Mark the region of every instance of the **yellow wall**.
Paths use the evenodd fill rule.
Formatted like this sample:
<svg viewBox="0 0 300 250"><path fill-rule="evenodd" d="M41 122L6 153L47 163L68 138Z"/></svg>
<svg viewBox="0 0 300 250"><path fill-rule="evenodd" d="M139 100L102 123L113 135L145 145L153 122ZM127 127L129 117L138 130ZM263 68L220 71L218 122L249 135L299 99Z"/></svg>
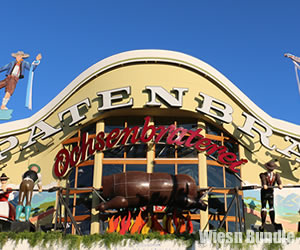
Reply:
<svg viewBox="0 0 300 250"><path fill-rule="evenodd" d="M20 183L22 174L30 163L37 163L42 167L43 183L48 184L56 180L52 173L55 155L61 147L61 142L70 136L71 132L92 121L100 119L105 115L113 114L116 115L125 113L122 109L104 112L98 112L99 98L96 93L101 91L129 86L131 86L131 95L128 99L124 99L122 103L128 102L130 97L134 99L134 106L130 109L126 109L126 112L132 113L137 108L144 108L149 96L145 91L145 86L160 86L169 91L174 87L188 88L190 90L183 96L183 106L180 110L190 111L192 113L181 113L184 115L192 115L200 119L204 116L195 110L200 103L196 100L200 100L199 91L212 96L232 106L233 110L233 122L229 124L223 124L206 115L206 119L221 126L236 138L241 144L241 158L245 158L250 162L242 168L242 174L244 179L251 183L259 183L258 173L262 171L262 167L264 163L275 157L280 158L280 170L284 184L291 183L297 183L300 176L300 169L290 171L296 166L295 155L290 159L284 158L276 150L270 151L261 145L258 134L255 138L251 138L237 129L238 126L243 126L245 119L241 112L247 111L237 103L235 99L219 86L200 75L183 67L156 63L157 64L146 64L132 65L120 67L107 72L86 83L66 100L51 116L43 121L56 128L61 127L57 114L78 102L88 97L91 102L91 108L87 109L82 109L87 118L78 125L69 128L66 126L63 131L45 140L38 140L38 143L23 151L18 147L12 151L12 157L8 162L5 171L11 178L11 183ZM291 143L284 141L283 135L273 133L269 145L277 144L281 149L286 147ZM20 145L24 145L27 141L29 137L29 132L17 135ZM143 115L152 114L155 109L155 114L159 115L158 108L147 108L143 111ZM176 108L174 113L168 112L171 116L180 115ZM160 109L169 109L163 103Z"/></svg>

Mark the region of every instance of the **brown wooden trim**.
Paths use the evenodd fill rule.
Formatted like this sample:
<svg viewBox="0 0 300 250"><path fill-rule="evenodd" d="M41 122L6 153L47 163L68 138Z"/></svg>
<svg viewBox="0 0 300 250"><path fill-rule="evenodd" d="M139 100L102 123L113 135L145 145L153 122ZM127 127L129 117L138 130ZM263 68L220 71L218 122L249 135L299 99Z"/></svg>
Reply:
<svg viewBox="0 0 300 250"><path fill-rule="evenodd" d="M65 145L74 143L78 143L80 141L80 137L72 137L74 138L67 139L61 143L63 144L61 145Z"/></svg>
<svg viewBox="0 0 300 250"><path fill-rule="evenodd" d="M216 161L212 160L205 160L207 161L207 165L211 165L221 167L222 167L224 166Z"/></svg>
<svg viewBox="0 0 300 250"><path fill-rule="evenodd" d="M103 164L147 164L147 159L145 158L103 158Z"/></svg>
<svg viewBox="0 0 300 250"><path fill-rule="evenodd" d="M221 164L216 161L212 160L207 160L207 165L211 165L221 167L225 166ZM241 166L237 166L239 167L234 167L237 169L241 169Z"/></svg>
<svg viewBox="0 0 300 250"><path fill-rule="evenodd" d="M73 216L76 222L80 222L86 220L86 219L90 219L91 216L89 215L76 215L78 216ZM67 219L67 222L71 222L71 220L69 216ZM63 216L62 221L63 223L65 218Z"/></svg>
<svg viewBox="0 0 300 250"><path fill-rule="evenodd" d="M198 158L155 158L154 161L155 164L194 164L198 165Z"/></svg>
<svg viewBox="0 0 300 250"><path fill-rule="evenodd" d="M76 167L82 167L90 165L94 165L94 160L89 160L85 161L77 165Z"/></svg>
<svg viewBox="0 0 300 250"><path fill-rule="evenodd" d="M222 141L223 136L222 138L222 136L218 136L211 134L206 134L205 137L206 138L213 140L220 141Z"/></svg>
<svg viewBox="0 0 300 250"><path fill-rule="evenodd" d="M206 138L218 141L223 141L225 140L226 142L229 141L231 142L231 138L223 135L219 136L211 134L206 134L205 136Z"/></svg>
<svg viewBox="0 0 300 250"><path fill-rule="evenodd" d="M84 193L90 193L93 191L91 190L72 190L72 188L69 192L70 195ZM62 193L64 196L66 194L66 190L63 190ZM90 188L88 187L85 188ZM92 187L90 187L91 188L92 190Z"/></svg>
<svg viewBox="0 0 300 250"><path fill-rule="evenodd" d="M200 214L190 214L191 220L200 220ZM187 217L187 215L184 216Z"/></svg>
<svg viewBox="0 0 300 250"><path fill-rule="evenodd" d="M213 193L228 194L234 194L235 192L235 190L231 189L213 189L212 191ZM243 193L243 191L239 190L238 193L240 195L244 194Z"/></svg>

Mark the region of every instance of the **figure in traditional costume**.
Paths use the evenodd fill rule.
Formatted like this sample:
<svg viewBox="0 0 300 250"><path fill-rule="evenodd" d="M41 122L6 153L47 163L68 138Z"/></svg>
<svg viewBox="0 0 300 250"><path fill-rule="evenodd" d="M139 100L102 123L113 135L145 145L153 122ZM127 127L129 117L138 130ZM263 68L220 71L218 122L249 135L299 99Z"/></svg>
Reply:
<svg viewBox="0 0 300 250"><path fill-rule="evenodd" d="M10 217L9 215L10 211L10 206L8 201L10 193L12 192L11 188L8 188L7 186L7 182L9 178L10 177L7 177L5 173L3 173L0 178L1 185L0 196L0 217L5 218L7 218L6 219Z"/></svg>
<svg viewBox="0 0 300 250"><path fill-rule="evenodd" d="M289 53L285 53L287 54L284 54L284 56L289 58L293 61L295 68L296 78L298 85L299 95L300 93L300 81L299 77L298 72L300 69L300 64L299 66L300 61L300 57L297 57Z"/></svg>
<svg viewBox="0 0 300 250"><path fill-rule="evenodd" d="M267 172L261 173L260 174L261 184L263 188L261 190L261 216L262 224L260 228L261 231L263 231L265 225L267 214L267 210L266 206L268 202L269 208L269 214L271 221L272 224L276 227L275 219L274 202L274 189L271 187L274 187L276 182L281 190L283 188L279 173L277 173L273 172L273 170L278 168L278 167L275 162L276 161L270 161L264 165L267 169Z"/></svg>
<svg viewBox="0 0 300 250"><path fill-rule="evenodd" d="M40 167L36 164L32 164L28 167L28 171L25 172L22 177L22 181L20 185L19 192L19 197L18 204L16 208L16 220L19 220L20 215L23 209L23 204L25 197L26 199L25 212L25 221L28 221L29 219L30 214L31 210L31 202L33 191L35 184L37 184L39 189L39 192L42 192L42 178L40 172Z"/></svg>
<svg viewBox="0 0 300 250"><path fill-rule="evenodd" d="M2 101L1 108L2 110L6 110L7 108L6 106L10 98L14 92L14 91L19 80L20 79L24 78L25 69L30 70L32 65L28 62L24 60L24 58L28 58L30 54L26 54L22 51L18 51L17 53L13 53L11 54L16 60L11 62L8 64L2 67L0 67L0 72L6 71L6 77L4 80L0 81L0 89L5 87L5 93L4 97ZM42 57L40 53L36 57L36 61L34 61L32 69L33 72L39 63Z"/></svg>
<svg viewBox="0 0 300 250"><path fill-rule="evenodd" d="M291 54L287 53L285 54L284 55L284 56L289 58L292 59L292 60L297 62L300 63L300 57L297 57Z"/></svg>

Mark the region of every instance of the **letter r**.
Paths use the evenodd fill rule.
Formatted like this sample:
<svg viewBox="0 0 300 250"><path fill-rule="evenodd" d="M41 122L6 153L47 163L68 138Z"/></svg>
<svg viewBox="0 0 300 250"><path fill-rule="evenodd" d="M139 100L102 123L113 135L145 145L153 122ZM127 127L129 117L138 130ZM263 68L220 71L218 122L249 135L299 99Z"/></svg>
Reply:
<svg viewBox="0 0 300 250"><path fill-rule="evenodd" d="M270 150L274 150L276 147L274 144L271 148L271 146L269 146L269 138L273 133L272 129L267 125L248 114L244 112L241 114L246 117L246 120L243 127L238 127L238 129L242 131L251 137L254 138L255 136L252 132L251 130L253 130L259 134L260 136L260 140L262 144L263 145ZM256 124L263 128L266 131L261 130L253 125L255 125Z"/></svg>

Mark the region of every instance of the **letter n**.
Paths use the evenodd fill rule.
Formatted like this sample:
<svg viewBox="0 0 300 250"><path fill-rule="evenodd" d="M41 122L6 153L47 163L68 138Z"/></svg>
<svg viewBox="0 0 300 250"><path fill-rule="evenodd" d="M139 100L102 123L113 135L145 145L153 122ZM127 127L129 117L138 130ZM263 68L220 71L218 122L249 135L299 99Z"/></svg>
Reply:
<svg viewBox="0 0 300 250"><path fill-rule="evenodd" d="M157 106L158 108L162 104L156 101L157 97L161 98L159 99L161 100L168 104L171 107L175 107L179 108L182 107L182 101L184 93L188 91L188 89L186 88L173 88L173 91L176 91L178 96L178 99L177 99L166 90L164 88L155 86L146 86L146 90L150 90L150 102L147 102L146 105L151 106Z"/></svg>

